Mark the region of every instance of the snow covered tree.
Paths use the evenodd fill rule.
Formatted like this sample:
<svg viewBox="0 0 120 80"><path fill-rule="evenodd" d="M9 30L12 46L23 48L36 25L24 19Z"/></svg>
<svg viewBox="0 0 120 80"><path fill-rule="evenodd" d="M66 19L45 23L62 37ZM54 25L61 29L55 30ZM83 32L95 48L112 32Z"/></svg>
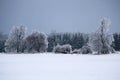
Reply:
<svg viewBox="0 0 120 80"><path fill-rule="evenodd" d="M7 38L7 35L6 35L1 32L0 33L0 52L5 52L5 42Z"/></svg>
<svg viewBox="0 0 120 80"><path fill-rule="evenodd" d="M108 30L107 30L110 23L110 22L107 18L103 18L100 23L100 27L95 33L91 34L90 39L89 37L89 42L93 50L98 52L98 54L105 54L109 53L113 51L113 48L111 48L111 45L114 40L112 35L108 34Z"/></svg>
<svg viewBox="0 0 120 80"><path fill-rule="evenodd" d="M43 33L37 32L33 32L31 35L27 36L26 40L27 44L27 48L29 52L45 52L48 46L47 36Z"/></svg>
<svg viewBox="0 0 120 80"><path fill-rule="evenodd" d="M6 52L22 52L22 48L24 47L24 44L23 44L26 32L26 27L22 25L18 26L13 27L8 37L8 38L5 43L6 48L5 49Z"/></svg>

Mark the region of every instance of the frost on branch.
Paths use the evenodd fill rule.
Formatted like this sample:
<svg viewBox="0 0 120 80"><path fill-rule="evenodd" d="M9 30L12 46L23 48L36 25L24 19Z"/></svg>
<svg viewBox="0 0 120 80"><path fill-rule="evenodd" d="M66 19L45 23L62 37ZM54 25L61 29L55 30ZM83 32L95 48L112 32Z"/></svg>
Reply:
<svg viewBox="0 0 120 80"><path fill-rule="evenodd" d="M58 53L71 53L72 49L71 45L69 44L62 45L56 44L58 45L54 47L53 52Z"/></svg>
<svg viewBox="0 0 120 80"><path fill-rule="evenodd" d="M98 54L106 54L111 52L112 54L114 50L113 49L111 46L113 41L114 41L113 36L108 33L107 29L109 25L109 20L105 18L104 17L101 21L101 23L100 27L96 32L91 34L89 40L89 45L91 46L92 50L96 51Z"/></svg>
<svg viewBox="0 0 120 80"><path fill-rule="evenodd" d="M26 27L22 25L18 26L13 27L9 35L7 41L6 39L5 47L6 45L5 51L8 52L23 52L22 49L23 51L24 44L23 44L26 32Z"/></svg>
<svg viewBox="0 0 120 80"><path fill-rule="evenodd" d="M83 54L87 54L92 53L92 50L90 46L86 44L87 45L84 45L81 49L81 53Z"/></svg>
<svg viewBox="0 0 120 80"><path fill-rule="evenodd" d="M47 36L43 33L39 32L33 32L31 35L27 36L26 40L27 44L27 50L30 52L45 52L48 46Z"/></svg>

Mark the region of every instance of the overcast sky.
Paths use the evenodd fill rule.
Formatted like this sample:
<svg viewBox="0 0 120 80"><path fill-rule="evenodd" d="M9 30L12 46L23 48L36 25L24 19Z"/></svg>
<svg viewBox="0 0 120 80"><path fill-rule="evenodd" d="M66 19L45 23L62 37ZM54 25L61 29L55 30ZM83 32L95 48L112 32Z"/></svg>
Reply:
<svg viewBox="0 0 120 80"><path fill-rule="evenodd" d="M115 32L120 32L120 0L0 0L0 31L1 31L5 33L9 33L10 29L14 26L21 25L21 24L26 26L28 27L28 31L30 32L33 30L38 30L43 32L48 33L52 31L61 32L82 32L86 33L95 31L99 26L100 25L99 22L102 17L106 17L110 19L111 19L111 21L110 32L114 33Z"/></svg>

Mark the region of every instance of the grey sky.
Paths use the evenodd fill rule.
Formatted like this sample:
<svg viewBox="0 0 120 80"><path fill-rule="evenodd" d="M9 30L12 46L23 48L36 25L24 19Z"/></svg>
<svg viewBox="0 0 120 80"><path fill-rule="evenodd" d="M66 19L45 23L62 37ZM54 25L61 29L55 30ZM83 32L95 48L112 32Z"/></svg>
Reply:
<svg viewBox="0 0 120 80"><path fill-rule="evenodd" d="M91 32L95 31L99 26L99 22L102 17L105 17L110 18L112 23L110 27L110 31L113 33L114 32L120 32L120 0L0 0L0 31L1 31L5 33L9 33L11 27L22 24L27 26L29 32L33 30L39 30L43 32L48 33L54 30L56 30L56 32L85 32L83 33Z"/></svg>

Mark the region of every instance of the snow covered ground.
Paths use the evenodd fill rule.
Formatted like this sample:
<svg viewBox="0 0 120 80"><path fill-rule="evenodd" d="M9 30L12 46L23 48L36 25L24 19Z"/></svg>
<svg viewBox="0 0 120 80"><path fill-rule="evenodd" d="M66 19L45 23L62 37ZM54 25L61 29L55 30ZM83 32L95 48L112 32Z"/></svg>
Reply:
<svg viewBox="0 0 120 80"><path fill-rule="evenodd" d="M46 54L0 54L0 80L120 80L120 54L116 54L100 55L80 55L60 54L55 54L50 53Z"/></svg>

